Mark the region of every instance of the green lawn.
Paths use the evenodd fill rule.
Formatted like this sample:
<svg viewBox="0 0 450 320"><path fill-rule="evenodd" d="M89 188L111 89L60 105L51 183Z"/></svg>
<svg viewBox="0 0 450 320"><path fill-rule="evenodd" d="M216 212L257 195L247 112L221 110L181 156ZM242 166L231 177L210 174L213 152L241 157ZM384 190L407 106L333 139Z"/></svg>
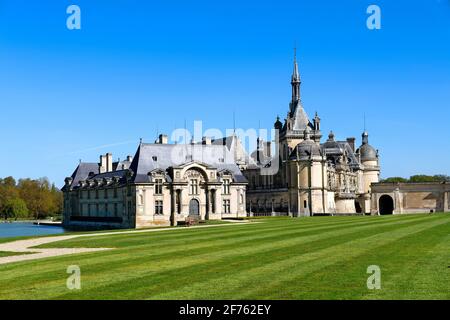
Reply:
<svg viewBox="0 0 450 320"><path fill-rule="evenodd" d="M0 251L0 257L14 256L19 255L26 254L30 254L26 252L6 252ZM1 274L0 277L1 279Z"/></svg>
<svg viewBox="0 0 450 320"><path fill-rule="evenodd" d="M331 217L258 219L258 223L245 225L239 224L200 229L180 228L174 231L79 238L51 244L44 247L110 247L116 250L45 259L0 266L0 299L7 299L450 299L450 214L384 216L380 217ZM71 291L66 288L67 270L68 265L80 265L82 290ZM366 272L369 265L378 265L381 269L381 290L368 290L366 284L368 276Z"/></svg>

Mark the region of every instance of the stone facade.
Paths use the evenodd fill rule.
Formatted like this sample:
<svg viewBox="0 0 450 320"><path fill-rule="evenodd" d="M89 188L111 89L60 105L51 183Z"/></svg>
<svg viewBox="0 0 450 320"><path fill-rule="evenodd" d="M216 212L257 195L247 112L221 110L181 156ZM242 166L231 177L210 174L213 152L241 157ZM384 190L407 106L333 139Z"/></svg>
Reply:
<svg viewBox="0 0 450 320"><path fill-rule="evenodd" d="M134 158L129 157L127 162L112 163L112 155L101 156L100 163L80 163L72 176L66 179L64 189L64 209L63 224L67 227L131 228L175 225L189 217L198 220L218 220L225 218L245 217L246 188L247 182L226 147L219 145L204 144L200 145L169 145L165 136L161 136L158 142L154 144L141 143Z"/></svg>
<svg viewBox="0 0 450 320"><path fill-rule="evenodd" d="M372 214L399 214L414 213L437 212L450 212L450 183L439 183L379 183L373 184L371 188L372 192L371 207Z"/></svg>
<svg viewBox="0 0 450 320"><path fill-rule="evenodd" d="M294 60L294 69L291 80L292 96L287 115L283 124L278 116L274 126L277 134L275 147L269 142L258 140L257 144L258 148L252 155L253 163L242 169L249 182L247 193L247 211L251 214L257 214L262 215L273 214L300 216L307 216L319 214L370 214L371 194L371 184L379 181L380 168L378 151L369 144L367 131L362 134L362 144L357 150L355 146L355 138L348 138L344 141L335 140L334 132L330 132L327 140L322 144L321 121L317 113L311 122L301 102L300 88L301 82L297 64ZM263 173L274 164L278 165L271 174Z"/></svg>

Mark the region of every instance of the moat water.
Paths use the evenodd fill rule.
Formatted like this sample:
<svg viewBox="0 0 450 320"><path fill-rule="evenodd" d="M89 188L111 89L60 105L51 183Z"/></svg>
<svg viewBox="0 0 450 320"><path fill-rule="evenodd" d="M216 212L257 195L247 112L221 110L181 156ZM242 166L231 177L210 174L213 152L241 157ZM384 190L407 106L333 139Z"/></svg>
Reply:
<svg viewBox="0 0 450 320"><path fill-rule="evenodd" d="M24 236L35 236L46 235L61 234L65 232L64 228L60 226L53 226L35 225L31 222L20 222L6 223L0 222L0 238L4 238Z"/></svg>

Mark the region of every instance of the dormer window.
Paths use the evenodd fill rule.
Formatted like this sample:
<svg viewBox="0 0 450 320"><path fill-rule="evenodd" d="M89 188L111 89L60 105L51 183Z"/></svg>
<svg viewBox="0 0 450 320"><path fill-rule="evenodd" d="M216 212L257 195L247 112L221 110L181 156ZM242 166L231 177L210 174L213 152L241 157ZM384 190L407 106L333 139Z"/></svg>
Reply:
<svg viewBox="0 0 450 320"><path fill-rule="evenodd" d="M153 156L152 159L153 161L157 161L157 156Z"/></svg>

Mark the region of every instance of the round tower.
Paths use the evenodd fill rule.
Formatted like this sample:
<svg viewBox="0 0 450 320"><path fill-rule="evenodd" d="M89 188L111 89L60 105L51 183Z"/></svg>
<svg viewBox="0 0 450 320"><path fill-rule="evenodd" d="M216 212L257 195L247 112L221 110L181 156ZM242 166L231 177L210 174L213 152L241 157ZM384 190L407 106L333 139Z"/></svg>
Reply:
<svg viewBox="0 0 450 320"><path fill-rule="evenodd" d="M320 144L311 139L309 126L304 131L304 140L297 145L290 158L291 172L296 174L291 174L292 180L290 187L291 198L295 204L298 216L310 216L318 213L322 214L326 212L326 194L327 190L325 176L326 178L325 158L321 149Z"/></svg>
<svg viewBox="0 0 450 320"><path fill-rule="evenodd" d="M363 195L363 209L362 207L363 212L367 214L371 213L370 202L371 184L379 182L380 169L379 164L379 158L378 151L373 147L369 143L369 136L367 131L364 131L362 135L362 144L356 152L360 159L362 165L363 177L362 181Z"/></svg>

